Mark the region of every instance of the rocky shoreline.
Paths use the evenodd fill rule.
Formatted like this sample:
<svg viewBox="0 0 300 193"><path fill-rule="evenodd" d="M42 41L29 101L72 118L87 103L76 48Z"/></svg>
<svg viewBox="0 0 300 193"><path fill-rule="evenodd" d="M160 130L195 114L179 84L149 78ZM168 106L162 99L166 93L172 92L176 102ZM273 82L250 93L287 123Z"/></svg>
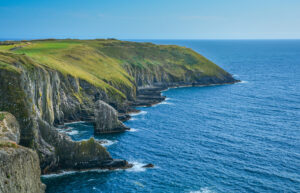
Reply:
<svg viewBox="0 0 300 193"><path fill-rule="evenodd" d="M167 98L164 96L162 96L162 92L166 90L171 88L188 87L195 87L212 86L221 85L232 84L240 82L240 80L233 80L235 81L225 83L209 84L188 84L178 85L178 84L170 86L154 86L142 87L137 89L137 93L136 100L130 104L128 112L124 113L119 113L113 116L118 117L118 120L124 122L130 119L132 113L136 113L141 112L135 108L138 107L150 107L164 101ZM96 167L91 165L82 167L73 168L73 170L58 169L58 170L50 172L44 172L44 174L53 174L51 173L58 174L64 171L85 171L97 169L101 169L105 170L106 169L110 170L123 169L127 169L133 167L133 165L125 160L115 159L111 159L113 160L108 160L103 162ZM131 129L124 125L121 129L109 130L106 132L99 132L99 133L95 131L95 135L102 134L110 134L124 132ZM142 167L153 167L152 162ZM103 144L100 140L96 143ZM85 120L85 121L94 123L93 121L89 121ZM103 111L100 115L104 115ZM100 103L101 105L105 105L101 102ZM115 110L114 114L118 113L117 112ZM105 128L109 127L106 124ZM111 107L106 107L109 108ZM83 120L78 120L81 121Z"/></svg>
<svg viewBox="0 0 300 193"><path fill-rule="evenodd" d="M188 87L195 87L214 86L221 85L234 84L242 81L233 79L231 81L224 83L215 83L211 84L207 83L203 84L203 83L180 84L171 84L168 86L155 85L157 86L139 87L137 91L136 101L132 102L130 105L130 109L129 113L119 115L119 119L124 122L130 119L130 114L139 112L140 111L134 108L137 107L150 107L159 103L163 102L166 98L166 96L162 96L162 92L171 88ZM123 118L126 117L125 119Z"/></svg>
<svg viewBox="0 0 300 193"><path fill-rule="evenodd" d="M34 160L35 169L44 174L54 173L65 170L86 170L98 168L109 169L128 168L133 166L125 160L112 158L108 151L93 138L85 141L73 141L67 134L58 132L57 126L74 121L87 121L94 124L94 134L102 134L123 132L129 129L122 123L130 118L130 113L139 112L134 107L143 106L150 106L162 102L166 98L161 95L161 91L174 87L189 86L204 86L220 84L231 84L237 82L231 75L218 66L192 50L184 47L176 46L162 46L146 43L138 43L113 40L43 40L39 41L30 41L31 47L17 47L24 43L15 41L12 45L19 48L0 53L0 111L11 113L16 119L20 126L20 140L18 145L27 148L36 154L38 158ZM37 52L34 56L26 54L24 48L31 49L35 46L45 48L43 52ZM70 45L61 50L49 49L48 42L59 47L62 43ZM74 43L80 47L73 48ZM45 60L38 60L45 57Z"/></svg>

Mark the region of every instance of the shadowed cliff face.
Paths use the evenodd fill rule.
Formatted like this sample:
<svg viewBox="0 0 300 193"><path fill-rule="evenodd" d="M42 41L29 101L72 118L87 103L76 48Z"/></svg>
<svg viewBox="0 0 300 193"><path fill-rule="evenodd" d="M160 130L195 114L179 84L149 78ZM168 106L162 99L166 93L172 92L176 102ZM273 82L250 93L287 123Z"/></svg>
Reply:
<svg viewBox="0 0 300 193"><path fill-rule="evenodd" d="M77 40L58 40L54 41L36 41L28 42L20 47L21 42L15 42L16 49L0 46L0 110L9 112L15 115L21 126L20 137L20 144L33 149L38 153L43 173L64 169L102 168L127 167L125 162L115 162L110 156L106 149L93 140L85 142L74 142L67 136L58 132L54 127L67 121L81 120L94 122L96 126L96 132L102 133L126 130L124 126L117 118L118 113L126 114L130 109L130 105L147 104L152 103L154 97L158 103L162 99L159 91L167 87L232 83L236 82L231 75L203 57L189 49L176 46L159 46L152 44L143 44L110 40L81 41ZM154 87L154 94L150 89ZM138 99L136 93L140 93Z"/></svg>
<svg viewBox="0 0 300 193"><path fill-rule="evenodd" d="M0 192L6 193L15 192L25 193L26 192L44 192L45 188L45 185L41 183L40 178L41 170L40 172L39 160L37 154L32 150L28 148L18 145L20 136L19 129L19 125L14 116L9 113L5 112L0 112L0 180Z"/></svg>

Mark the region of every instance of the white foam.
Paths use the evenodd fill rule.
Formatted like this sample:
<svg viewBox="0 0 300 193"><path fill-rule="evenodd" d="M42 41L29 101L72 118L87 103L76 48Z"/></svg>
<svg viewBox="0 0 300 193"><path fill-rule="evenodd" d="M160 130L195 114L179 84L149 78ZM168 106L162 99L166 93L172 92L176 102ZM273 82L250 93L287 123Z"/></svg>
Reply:
<svg viewBox="0 0 300 193"><path fill-rule="evenodd" d="M139 129L129 128L131 129L127 131L129 132L137 132L138 130Z"/></svg>
<svg viewBox="0 0 300 193"><path fill-rule="evenodd" d="M63 171L60 173L50 174L42 175L43 178L47 178L60 177L61 176L73 174L79 172L77 171Z"/></svg>
<svg viewBox="0 0 300 193"><path fill-rule="evenodd" d="M136 118L135 118L132 117L128 120L130 121L134 121L138 119Z"/></svg>
<svg viewBox="0 0 300 193"><path fill-rule="evenodd" d="M58 128L57 130L62 133L66 133L72 131L70 130L75 129L71 127L67 127L65 128Z"/></svg>
<svg viewBox="0 0 300 193"><path fill-rule="evenodd" d="M146 164L135 161L131 162L128 162L134 165L133 166L133 167L126 170L126 171L133 172L143 172L147 169L143 167L145 164L146 166Z"/></svg>
<svg viewBox="0 0 300 193"><path fill-rule="evenodd" d="M243 84L248 83L248 81L246 81L242 80L242 81L238 83Z"/></svg>
<svg viewBox="0 0 300 193"><path fill-rule="evenodd" d="M104 139L106 140L100 140L105 142L100 144L103 145L101 146L107 147L117 143L119 141L115 140L108 140Z"/></svg>
<svg viewBox="0 0 300 193"><path fill-rule="evenodd" d="M215 192L211 190L207 187L203 187L205 188L201 188L200 190L196 191L192 191L189 193L215 193Z"/></svg>
<svg viewBox="0 0 300 193"><path fill-rule="evenodd" d="M40 176L43 178L54 178L63 176L70 175L77 173L81 173L94 172L99 172L99 173L111 171L113 170L103 169L93 169L91 170L75 171L63 171L59 173L51 174L47 174ZM115 170L113 171L117 171L119 170Z"/></svg>
<svg viewBox="0 0 300 193"><path fill-rule="evenodd" d="M80 132L76 130L70 130L72 131L67 131L65 132L69 135L75 135L79 133Z"/></svg>
<svg viewBox="0 0 300 193"><path fill-rule="evenodd" d="M75 121L73 122L69 122L63 124L66 125L67 125L81 123L85 123L85 121Z"/></svg>
<svg viewBox="0 0 300 193"><path fill-rule="evenodd" d="M141 112L134 113L130 113L131 117L132 116L144 115L148 113L145 111L139 111Z"/></svg>
<svg viewBox="0 0 300 193"><path fill-rule="evenodd" d="M238 77L240 76L236 74L233 74L232 76L237 78Z"/></svg>
<svg viewBox="0 0 300 193"><path fill-rule="evenodd" d="M165 101L162 102L157 104L151 107L155 107L161 105L175 105L173 103Z"/></svg>

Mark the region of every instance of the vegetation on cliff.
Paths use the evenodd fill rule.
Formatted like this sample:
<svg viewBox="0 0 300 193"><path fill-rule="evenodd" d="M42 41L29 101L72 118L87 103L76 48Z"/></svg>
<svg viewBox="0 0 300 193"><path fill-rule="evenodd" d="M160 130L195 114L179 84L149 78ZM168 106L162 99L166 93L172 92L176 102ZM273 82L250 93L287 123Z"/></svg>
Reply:
<svg viewBox="0 0 300 193"><path fill-rule="evenodd" d="M186 81L187 72L194 75L189 78L189 81L200 77L211 76L220 77L228 75L225 71L204 57L190 49L178 46L157 45L150 43L139 43L115 40L111 39L106 40L102 39L94 40L54 40L50 39L48 40L18 41L0 45L0 68L5 68L17 72L20 70L13 64L19 63L29 69L35 66L46 67L56 70L65 75L70 75L86 81L95 86L104 89L109 96L117 98L121 100L128 97L128 90L134 90L137 76L134 71L141 72L147 75L152 75L156 81L165 78L161 76L168 76L167 81ZM159 74L162 70L165 74ZM82 96L76 96L80 99Z"/></svg>

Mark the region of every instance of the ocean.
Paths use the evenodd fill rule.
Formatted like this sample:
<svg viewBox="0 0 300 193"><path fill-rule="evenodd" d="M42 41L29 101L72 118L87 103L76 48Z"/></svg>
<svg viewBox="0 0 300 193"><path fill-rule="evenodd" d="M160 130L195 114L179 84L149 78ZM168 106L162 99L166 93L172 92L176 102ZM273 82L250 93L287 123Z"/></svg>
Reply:
<svg viewBox="0 0 300 193"><path fill-rule="evenodd" d="M189 47L203 55L234 75L235 79L241 79L240 83L229 85L201 87L175 88L162 92L168 98L163 102L152 107L140 108L141 112L135 115L124 124L134 129L127 132L119 134L94 136L107 141L106 146L113 158L125 159L134 164L133 168L126 170L109 171L95 170L84 172L68 172L43 176L42 180L47 186L47 193L77 192L82 193L113 192L171 192L204 193L239 192L300 192L300 40L138 40L162 44L174 44ZM93 126L84 122L68 124L69 129L67 133L75 140L89 139L93 135ZM144 169L141 165L153 162L154 168Z"/></svg>

